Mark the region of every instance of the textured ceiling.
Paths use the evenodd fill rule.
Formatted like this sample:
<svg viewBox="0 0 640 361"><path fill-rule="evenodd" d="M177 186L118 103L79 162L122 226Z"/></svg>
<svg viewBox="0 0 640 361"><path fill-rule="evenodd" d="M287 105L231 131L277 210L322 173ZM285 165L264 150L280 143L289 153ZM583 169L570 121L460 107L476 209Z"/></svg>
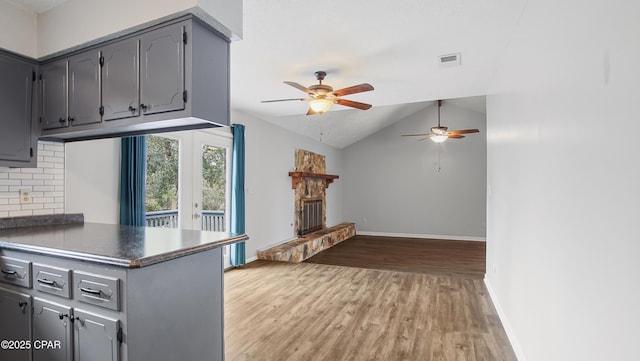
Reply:
<svg viewBox="0 0 640 361"><path fill-rule="evenodd" d="M387 0L327 0L320 2L289 0L244 0L244 40L232 43L231 72L232 107L254 115L280 126L340 148L344 147L429 105L435 100L485 95L493 75L500 63L500 56L508 45L511 34L525 8L526 0L401 0L391 2ZM372 92L351 95L344 98L375 105L370 110L362 111L334 105L331 111L323 115L305 116L307 109L305 102L259 103L263 100L304 97L303 93L281 82L288 80L307 86L316 83L313 73L318 70L328 71L325 82L336 89L366 82L376 87ZM439 67L438 55L461 53L461 66L446 68ZM466 103L459 98L457 105L483 111L484 105L478 105L478 97Z"/></svg>
<svg viewBox="0 0 640 361"><path fill-rule="evenodd" d="M68 0L4 0L10 3L14 4L27 10L36 13L42 13L67 1Z"/></svg>

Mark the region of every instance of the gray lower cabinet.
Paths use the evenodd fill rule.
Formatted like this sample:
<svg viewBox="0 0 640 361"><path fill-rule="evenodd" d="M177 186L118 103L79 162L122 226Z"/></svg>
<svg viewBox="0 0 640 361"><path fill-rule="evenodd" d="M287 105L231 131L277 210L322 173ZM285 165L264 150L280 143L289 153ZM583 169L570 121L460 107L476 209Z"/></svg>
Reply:
<svg viewBox="0 0 640 361"><path fill-rule="evenodd" d="M0 360L23 361L84 361L201 360L224 361L223 274L222 248L213 248L208 250L137 268L120 267L83 261L3 249L0 258L0 269L5 277L0 275L0 339L31 341L31 348L17 351L0 350Z"/></svg>
<svg viewBox="0 0 640 361"><path fill-rule="evenodd" d="M37 135L38 131L34 123L33 110L34 104L33 100L34 78L36 67L35 62L0 51L0 107L1 111L0 116L0 142L0 166L36 167Z"/></svg>
<svg viewBox="0 0 640 361"><path fill-rule="evenodd" d="M85 361L116 361L120 360L120 339L119 335L120 325L118 320L105 317L78 309L74 309L74 341L75 345L74 352L74 359Z"/></svg>
<svg viewBox="0 0 640 361"><path fill-rule="evenodd" d="M73 308L36 297L33 301L33 361L73 361L73 355L72 334L73 328L72 323L73 317L72 309ZM47 344L52 341L54 344Z"/></svg>
<svg viewBox="0 0 640 361"><path fill-rule="evenodd" d="M10 347L0 347L0 360L25 361L30 361L31 349L27 347L26 342L31 340L31 319L32 315L31 310L32 307L31 296L23 293L0 288L0 319L3 326L0 329L0 340L5 340L11 342Z"/></svg>

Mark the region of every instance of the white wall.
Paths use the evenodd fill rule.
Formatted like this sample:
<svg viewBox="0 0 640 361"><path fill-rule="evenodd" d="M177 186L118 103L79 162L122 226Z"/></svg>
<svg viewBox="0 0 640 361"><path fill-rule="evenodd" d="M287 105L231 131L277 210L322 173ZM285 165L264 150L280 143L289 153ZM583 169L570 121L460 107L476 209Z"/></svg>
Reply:
<svg viewBox="0 0 640 361"><path fill-rule="evenodd" d="M65 213L83 213L86 222L108 223L115 224L119 223L119 183L120 161L120 139L106 139L65 143L66 154L65 178L66 196Z"/></svg>
<svg viewBox="0 0 640 361"><path fill-rule="evenodd" d="M37 53L36 48L36 16L32 13L7 2L3 0L0 0L0 47L30 57L36 57Z"/></svg>
<svg viewBox="0 0 640 361"><path fill-rule="evenodd" d="M294 191L291 187L291 177L287 174L295 168L295 149L304 149L325 155L326 159L327 173L340 175L340 179L334 181L327 190L327 225L332 226L344 221L342 211L343 168L341 162L340 150L314 140L285 130L253 116L237 112L232 112L232 123L245 124L246 158L246 178L245 182L246 198L246 232L250 238L246 246L247 258L255 257L257 250L291 239L295 236L294 225Z"/></svg>
<svg viewBox="0 0 640 361"><path fill-rule="evenodd" d="M417 138L400 136L404 134L424 133L437 124L437 103L432 105L344 149L343 154L343 188L344 198L343 202L345 219L356 222L358 233L405 236L465 239L485 239L486 191L486 139L484 114L458 107L444 100L441 109L441 123L452 129L478 128L481 133L468 135L465 139L458 140L450 139L439 145L429 140L421 141Z"/></svg>
<svg viewBox="0 0 640 361"><path fill-rule="evenodd" d="M638 107L640 100L640 23L637 19L640 3L631 1L581 1L529 1L488 98L488 176L487 283L521 361L625 361L640 360L638 337L640 333L640 244L637 225L640 218L640 121Z"/></svg>

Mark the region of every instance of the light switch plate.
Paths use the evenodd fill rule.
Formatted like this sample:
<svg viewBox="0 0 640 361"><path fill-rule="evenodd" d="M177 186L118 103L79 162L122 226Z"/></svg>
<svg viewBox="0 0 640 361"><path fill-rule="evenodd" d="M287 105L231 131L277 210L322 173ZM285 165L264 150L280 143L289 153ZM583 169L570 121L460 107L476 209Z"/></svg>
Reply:
<svg viewBox="0 0 640 361"><path fill-rule="evenodd" d="M31 191L27 190L20 190L20 204L31 204L33 201L31 193Z"/></svg>

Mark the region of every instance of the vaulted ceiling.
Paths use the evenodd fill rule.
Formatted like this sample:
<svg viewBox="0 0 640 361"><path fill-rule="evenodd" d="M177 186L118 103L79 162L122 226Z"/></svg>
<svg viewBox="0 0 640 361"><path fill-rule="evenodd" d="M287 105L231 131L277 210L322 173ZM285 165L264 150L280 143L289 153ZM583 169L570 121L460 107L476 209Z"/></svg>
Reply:
<svg viewBox="0 0 640 361"><path fill-rule="evenodd" d="M349 0L327 0L320 2L288 0L244 0L244 40L233 43L231 73L232 107L291 130L342 148L427 106L437 99L464 98L486 94L493 75L500 64L501 56L508 46L511 34L525 8L526 0ZM325 82L336 89L366 82L374 86L375 91L351 95L344 98L375 105L370 110L364 111L334 105L331 111L322 115L306 116L307 106L305 102L260 103L261 100L305 97L304 93L283 83L286 79L307 86L317 83L313 74L317 70L327 71ZM461 65L457 67L439 67L439 55L461 53ZM477 98L467 100L457 99L457 105L484 112Z"/></svg>

